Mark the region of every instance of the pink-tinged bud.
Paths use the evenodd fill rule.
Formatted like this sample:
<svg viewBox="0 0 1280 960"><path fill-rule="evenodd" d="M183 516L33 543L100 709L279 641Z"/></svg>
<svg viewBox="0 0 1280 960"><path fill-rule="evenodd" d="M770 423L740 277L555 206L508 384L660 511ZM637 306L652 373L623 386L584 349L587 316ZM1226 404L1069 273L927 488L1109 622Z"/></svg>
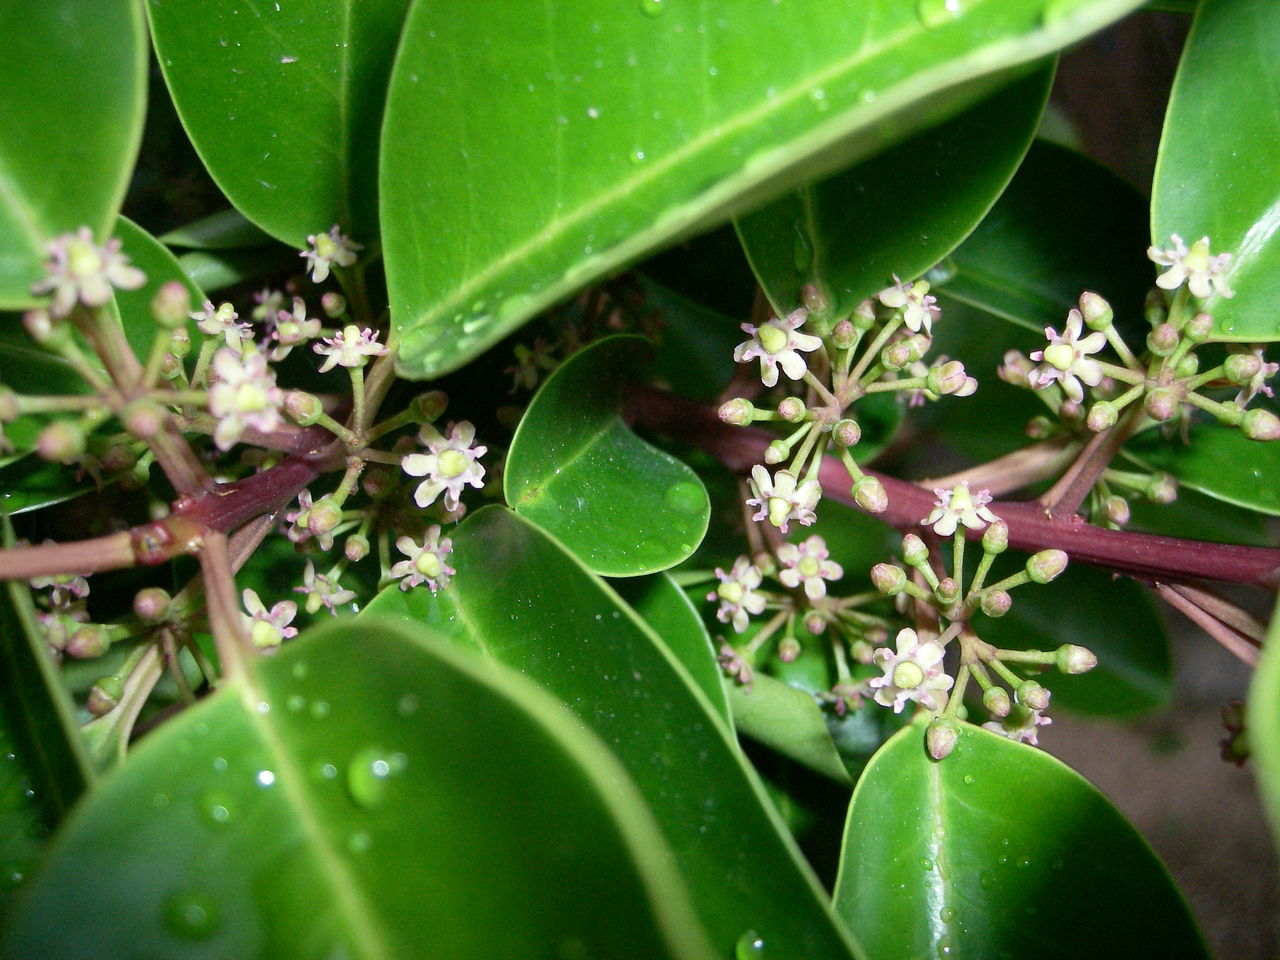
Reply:
<svg viewBox="0 0 1280 960"><path fill-rule="evenodd" d="M992 554L1001 554L1007 549L1009 533L1007 523L1001 519L997 519L986 527L981 541L984 552Z"/></svg>
<svg viewBox="0 0 1280 960"><path fill-rule="evenodd" d="M1145 408L1148 415L1158 421L1166 421L1173 417L1177 410L1179 400L1177 395L1171 388L1159 387L1149 392L1145 399Z"/></svg>
<svg viewBox="0 0 1280 960"><path fill-rule="evenodd" d="M393 486L392 476L389 471L382 468L374 467L366 470L361 479L361 488L366 495L372 498L377 499L385 495Z"/></svg>
<svg viewBox="0 0 1280 960"><path fill-rule="evenodd" d="M905 341L900 341L887 346L881 353L881 362L886 369L894 371L901 370L913 362L911 349Z"/></svg>
<svg viewBox="0 0 1280 960"><path fill-rule="evenodd" d="M1102 297L1096 293L1090 291L1086 291L1080 295L1079 302L1080 312L1087 326L1092 330L1103 331L1112 325L1114 315L1110 304Z"/></svg>
<svg viewBox="0 0 1280 960"><path fill-rule="evenodd" d="M821 635L826 631L828 624L826 617L821 613L815 610L806 614L803 621L804 628L811 634L815 635Z"/></svg>
<svg viewBox="0 0 1280 960"><path fill-rule="evenodd" d="M1161 504L1173 503L1177 498L1177 480L1170 474L1161 472L1152 475L1145 492L1146 497L1153 502Z"/></svg>
<svg viewBox="0 0 1280 960"><path fill-rule="evenodd" d="M857 506L870 513L880 513L887 509L888 503L887 494L882 483L876 478L866 474L852 485L852 496Z"/></svg>
<svg viewBox="0 0 1280 960"><path fill-rule="evenodd" d="M1002 364L997 371L999 377L1012 385L1027 388L1031 387L1027 375L1036 367L1024 354L1015 350L1011 350L1005 353Z"/></svg>
<svg viewBox="0 0 1280 960"><path fill-rule="evenodd" d="M802 288L801 295L802 305L812 314L826 314L830 307L830 301L826 292L818 284L808 283Z"/></svg>
<svg viewBox="0 0 1280 960"><path fill-rule="evenodd" d="M1181 338L1179 332L1171 323L1161 323L1155 327L1147 337L1147 346L1152 354L1159 357L1167 357L1176 349Z"/></svg>
<svg viewBox="0 0 1280 960"><path fill-rule="evenodd" d="M178 359L182 359L188 356L191 350L192 344L189 332L185 328L181 328L172 332L169 347L169 354Z"/></svg>
<svg viewBox="0 0 1280 960"><path fill-rule="evenodd" d="M83 429L73 422L62 420L58 420L50 423L39 433L36 444L36 452L41 459L51 462L66 463L74 460L83 454L86 446L86 437Z"/></svg>
<svg viewBox="0 0 1280 960"><path fill-rule="evenodd" d="M778 658L784 663L790 663L795 661L798 657L801 651L801 646L798 640L793 637L786 637L779 644L777 652Z"/></svg>
<svg viewBox="0 0 1280 960"><path fill-rule="evenodd" d="M1007 591L997 589L985 591L982 595L981 604L981 611L988 616L995 618L1003 617L1011 607L1012 599Z"/></svg>
<svg viewBox="0 0 1280 960"><path fill-rule="evenodd" d="M878 563L871 569L871 579L873 584L878 591L889 596L895 596L903 590L907 582L906 573L902 568L892 564Z"/></svg>
<svg viewBox="0 0 1280 960"><path fill-rule="evenodd" d="M777 411L780 417L786 422L797 423L805 419L807 411L805 405L798 397L787 397L778 404Z"/></svg>
<svg viewBox="0 0 1280 960"><path fill-rule="evenodd" d="M150 306L152 315L157 325L165 329L173 330L186 326L191 312L191 301L190 292L184 284L175 279L162 284L152 299Z"/></svg>
<svg viewBox="0 0 1280 960"><path fill-rule="evenodd" d="M963 398L971 396L975 394L979 387L979 383L976 378L967 375L963 385L952 394L954 397Z"/></svg>
<svg viewBox="0 0 1280 960"><path fill-rule="evenodd" d="M1080 674L1092 670L1097 664L1097 658L1095 654L1083 646L1072 644L1064 644L1055 651L1055 660L1057 668L1060 672L1067 674Z"/></svg>
<svg viewBox="0 0 1280 960"><path fill-rule="evenodd" d="M1019 685L1016 692L1017 701L1032 710L1042 711L1048 708L1051 699L1050 692L1034 680L1028 680Z"/></svg>
<svg viewBox="0 0 1280 960"><path fill-rule="evenodd" d="M342 507L330 497L324 497L314 502L308 514L307 527L312 534L319 536L332 532L342 522L343 514Z"/></svg>
<svg viewBox="0 0 1280 960"><path fill-rule="evenodd" d="M309 426L315 424L324 413L323 403L315 395L301 391L290 391L286 394L283 407L286 415L296 423L303 426Z"/></svg>
<svg viewBox="0 0 1280 960"><path fill-rule="evenodd" d="M366 536L359 534L355 534L347 538L344 544L344 556L351 562L358 562L362 560L370 553L370 543Z"/></svg>
<svg viewBox="0 0 1280 960"><path fill-rule="evenodd" d="M1050 549L1038 552L1030 557L1026 564L1026 571L1032 581L1041 584L1046 584L1057 578L1066 568L1068 564L1068 556L1063 550Z"/></svg>
<svg viewBox="0 0 1280 960"><path fill-rule="evenodd" d="M1261 371L1262 365L1261 359L1252 353L1238 353L1229 355L1223 363L1224 372L1228 380L1237 385L1241 385L1249 381Z"/></svg>
<svg viewBox="0 0 1280 960"><path fill-rule="evenodd" d="M856 343L857 337L857 328L847 318L834 325L831 336L833 345L838 349L848 349Z"/></svg>
<svg viewBox="0 0 1280 960"><path fill-rule="evenodd" d="M1025 432L1028 437L1035 440L1046 439L1054 433L1054 424L1045 416L1039 415L1030 419L1025 428Z"/></svg>
<svg viewBox="0 0 1280 960"><path fill-rule="evenodd" d="M121 444L113 444L105 449L100 458L104 470L111 474L115 474L132 470L137 464L137 458L130 448Z"/></svg>
<svg viewBox="0 0 1280 960"><path fill-rule="evenodd" d="M330 291L323 294L321 298L321 307L327 318L336 319L344 316L347 310L347 303L344 297L335 291Z"/></svg>
<svg viewBox="0 0 1280 960"><path fill-rule="evenodd" d="M860 441L862 434L861 428L857 422L847 417L838 421L832 426L832 440L838 447L845 448L853 447Z"/></svg>
<svg viewBox="0 0 1280 960"><path fill-rule="evenodd" d="M935 590L935 595L941 603L949 607L957 602L960 598L960 592L959 585L956 580L950 577L945 577L940 579Z"/></svg>
<svg viewBox="0 0 1280 960"><path fill-rule="evenodd" d="M1107 498L1104 504L1104 509L1108 521L1118 527L1123 527L1130 521L1131 515L1130 506L1125 498L1117 495L1112 495Z"/></svg>
<svg viewBox="0 0 1280 960"><path fill-rule="evenodd" d="M932 345L932 338L923 333L917 333L912 335L903 341L908 347L910 351L910 362L915 362L923 358L929 351Z"/></svg>
<svg viewBox="0 0 1280 960"><path fill-rule="evenodd" d="M133 611L144 623L151 624L159 623L165 620L169 614L171 603L171 597L166 591L158 587L150 587L139 591L135 596L133 604Z"/></svg>
<svg viewBox="0 0 1280 960"><path fill-rule="evenodd" d="M850 321L855 328L865 331L874 326L876 322L876 308L875 301L869 298L859 303L850 317Z"/></svg>
<svg viewBox="0 0 1280 960"><path fill-rule="evenodd" d="M64 651L75 659L90 659L99 657L106 653L110 646L110 639L106 629L99 625L91 624L78 628L69 638Z"/></svg>
<svg viewBox="0 0 1280 960"><path fill-rule="evenodd" d="M14 421L19 415L17 395L11 388L0 386L0 423L8 423Z"/></svg>
<svg viewBox="0 0 1280 960"><path fill-rule="evenodd" d="M164 428L167 418L165 410L156 402L148 399L142 399L131 402L122 412L121 421L129 433L136 438L144 440L154 437Z"/></svg>
<svg viewBox="0 0 1280 960"><path fill-rule="evenodd" d="M904 560L909 566L917 567L927 564L929 556L928 549L921 538L914 534L907 533L902 540L902 551Z"/></svg>
<svg viewBox="0 0 1280 960"><path fill-rule="evenodd" d="M1181 358L1175 366L1174 371L1176 376L1180 378L1189 378L1195 375L1199 371L1200 362L1198 356L1193 353L1188 353Z"/></svg>
<svg viewBox="0 0 1280 960"><path fill-rule="evenodd" d="M1280 438L1280 418L1269 411L1259 408L1246 411L1241 422L1240 428L1243 434L1249 439L1257 441L1272 441Z"/></svg>
<svg viewBox="0 0 1280 960"><path fill-rule="evenodd" d="M1060 404L1058 412L1060 420L1064 423L1073 425L1081 423L1084 418L1083 405L1067 398Z"/></svg>
<svg viewBox="0 0 1280 960"><path fill-rule="evenodd" d="M1113 427L1119 418L1115 405L1108 401L1099 401L1090 408L1086 422L1088 429L1096 433Z"/></svg>
<svg viewBox="0 0 1280 960"><path fill-rule="evenodd" d="M984 707L993 717L1002 719L1008 715L1011 709L1012 705L1009 695L1002 687L992 686L984 692L982 700Z"/></svg>
<svg viewBox="0 0 1280 960"><path fill-rule="evenodd" d="M718 409L719 419L728 424L738 426L746 426L754 421L754 406L750 401L744 398L737 398L724 402Z"/></svg>
<svg viewBox="0 0 1280 960"><path fill-rule="evenodd" d="M42 308L37 308L24 312L23 317L24 329L33 340L42 345L53 345L56 338L60 339L67 334L62 324L54 320L49 311Z"/></svg>
<svg viewBox="0 0 1280 960"><path fill-rule="evenodd" d="M448 404L448 396L441 390L431 390L414 398L411 405L413 420L418 423L432 423L442 415Z"/></svg>
<svg viewBox="0 0 1280 960"><path fill-rule="evenodd" d="M926 744L929 755L934 761L941 761L951 754L958 742L958 731L956 722L950 719L938 718L929 723L926 732Z"/></svg>
<svg viewBox="0 0 1280 960"><path fill-rule="evenodd" d="M88 696L86 706L90 714L96 717L109 713L118 703L123 694L123 680L117 676L104 676L97 681L91 689Z"/></svg>
<svg viewBox="0 0 1280 960"><path fill-rule="evenodd" d="M1208 339L1213 330L1213 320L1210 314L1201 312L1192 317L1185 325L1183 331L1184 337L1193 343L1201 343Z"/></svg>
<svg viewBox="0 0 1280 960"><path fill-rule="evenodd" d="M765 463L771 465L780 463L786 460L790 453L790 446L780 439L771 442L766 449L764 457Z"/></svg>
<svg viewBox="0 0 1280 960"><path fill-rule="evenodd" d="M959 361L952 360L930 369L927 380L928 389L932 392L939 395L952 395L957 393L966 386L967 378L963 364Z"/></svg>

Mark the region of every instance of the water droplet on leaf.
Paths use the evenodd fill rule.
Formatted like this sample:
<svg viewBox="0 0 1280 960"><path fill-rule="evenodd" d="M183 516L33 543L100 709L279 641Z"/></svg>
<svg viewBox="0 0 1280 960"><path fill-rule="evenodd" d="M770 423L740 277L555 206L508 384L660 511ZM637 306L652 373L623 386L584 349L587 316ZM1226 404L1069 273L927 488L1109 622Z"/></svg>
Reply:
<svg viewBox="0 0 1280 960"><path fill-rule="evenodd" d="M765 941L753 930L748 930L740 936L735 946L735 960L763 960L767 955Z"/></svg>
<svg viewBox="0 0 1280 960"><path fill-rule="evenodd" d="M364 809L373 809L382 803L388 790L390 779L404 769L406 760L403 754L389 752L377 747L371 747L357 753L348 766L347 775L348 790L353 800Z"/></svg>
<svg viewBox="0 0 1280 960"><path fill-rule="evenodd" d="M647 16L654 18L662 15L665 11L669 0L640 0L640 9Z"/></svg>
<svg viewBox="0 0 1280 960"><path fill-rule="evenodd" d="M191 890L173 896L167 899L163 906L163 922L166 929L171 933L183 939L194 940L206 939L217 931L220 920L220 911L212 899L206 895Z"/></svg>
<svg viewBox="0 0 1280 960"><path fill-rule="evenodd" d="M942 26L957 19L962 11L961 0L919 0L917 10L921 23L928 28L934 28Z"/></svg>
<svg viewBox="0 0 1280 960"><path fill-rule="evenodd" d="M228 825L233 817L233 804L229 795L222 791L210 790L201 795L198 806L205 821L215 826L222 827Z"/></svg>

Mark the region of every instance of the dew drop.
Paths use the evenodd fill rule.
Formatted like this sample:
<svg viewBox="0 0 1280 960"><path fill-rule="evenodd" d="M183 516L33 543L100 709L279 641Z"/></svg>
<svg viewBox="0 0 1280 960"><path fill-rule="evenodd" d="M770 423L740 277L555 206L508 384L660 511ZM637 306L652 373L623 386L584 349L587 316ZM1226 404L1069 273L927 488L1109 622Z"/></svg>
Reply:
<svg viewBox="0 0 1280 960"><path fill-rule="evenodd" d="M220 919L218 907L210 897L201 893L190 891L170 896L163 904L163 924L169 932L183 939L192 940L206 939L216 932Z"/></svg>
<svg viewBox="0 0 1280 960"><path fill-rule="evenodd" d="M966 774L963 778L963 782L967 785L973 785L975 782L975 777L970 774Z"/></svg>
<svg viewBox="0 0 1280 960"><path fill-rule="evenodd" d="M937 28L955 20L959 17L962 11L961 0L919 0L917 7L917 13L922 24L929 28Z"/></svg>
<svg viewBox="0 0 1280 960"><path fill-rule="evenodd" d="M330 710L330 706L328 702L324 700L317 700L312 702L309 712L312 719L322 719L328 716Z"/></svg>
<svg viewBox="0 0 1280 960"><path fill-rule="evenodd" d="M825 111L830 108L830 103L827 101L825 88L818 87L813 90L809 93L809 101L821 112Z"/></svg>
<svg viewBox="0 0 1280 960"><path fill-rule="evenodd" d="M940 918L945 923L950 923L956 919L956 912L954 908L946 907L940 913Z"/></svg>
<svg viewBox="0 0 1280 960"><path fill-rule="evenodd" d="M927 858L920 858L919 863L921 869L927 872L933 870L934 864L932 860Z"/></svg>
<svg viewBox="0 0 1280 960"><path fill-rule="evenodd" d="M762 960L767 957L765 941L753 930L748 930L740 936L735 946L735 960Z"/></svg>
<svg viewBox="0 0 1280 960"><path fill-rule="evenodd" d="M590 119L597 119L600 115L600 110L593 106L586 109L586 116Z"/></svg>
<svg viewBox="0 0 1280 960"><path fill-rule="evenodd" d="M336 778L338 773L337 767L333 763L321 760L312 765L311 770L312 778L317 781L332 780Z"/></svg>
<svg viewBox="0 0 1280 960"><path fill-rule="evenodd" d="M347 771L347 787L352 798L359 806L370 810L381 804L384 799L392 776L401 772L406 764L406 758L401 753L391 753L376 747L370 747L357 753L350 762Z"/></svg>
<svg viewBox="0 0 1280 960"><path fill-rule="evenodd" d="M632 165L638 166L643 164L646 160L646 154L644 150L636 148L638 149L633 149L629 155L629 160Z"/></svg>
<svg viewBox="0 0 1280 960"><path fill-rule="evenodd" d="M691 481L682 481L671 485L664 491L663 498L664 505L671 510L679 513L690 514L698 513L707 500L700 485Z"/></svg>
<svg viewBox="0 0 1280 960"><path fill-rule="evenodd" d="M273 771L264 769L258 772L255 778L255 782L261 787L265 788L273 786L276 781L276 776Z"/></svg>
<svg viewBox="0 0 1280 960"><path fill-rule="evenodd" d="M984 872L980 874L980 886L984 889L990 889L994 882L993 876L988 872Z"/></svg>
<svg viewBox="0 0 1280 960"><path fill-rule="evenodd" d="M201 795L199 802L200 812L207 823L219 827L225 827L233 820L233 804L228 794L222 791L210 790Z"/></svg>
<svg viewBox="0 0 1280 960"><path fill-rule="evenodd" d="M654 18L661 16L666 10L669 0L640 0L640 8L642 13L649 17Z"/></svg>
<svg viewBox="0 0 1280 960"><path fill-rule="evenodd" d="M292 665L291 670L291 675L297 679L304 679L308 674L309 666L304 660L299 660Z"/></svg>
<svg viewBox="0 0 1280 960"><path fill-rule="evenodd" d="M213 770L220 773L225 772L228 768L228 763L226 759L221 757L215 757L212 763Z"/></svg>
<svg viewBox="0 0 1280 960"><path fill-rule="evenodd" d="M416 712L420 704L419 698L413 694L405 694L399 698L397 705L397 713L401 716L407 717Z"/></svg>
<svg viewBox="0 0 1280 960"><path fill-rule="evenodd" d="M301 712L306 706L306 698L299 694L294 694L289 696L286 702L287 709L292 712Z"/></svg>

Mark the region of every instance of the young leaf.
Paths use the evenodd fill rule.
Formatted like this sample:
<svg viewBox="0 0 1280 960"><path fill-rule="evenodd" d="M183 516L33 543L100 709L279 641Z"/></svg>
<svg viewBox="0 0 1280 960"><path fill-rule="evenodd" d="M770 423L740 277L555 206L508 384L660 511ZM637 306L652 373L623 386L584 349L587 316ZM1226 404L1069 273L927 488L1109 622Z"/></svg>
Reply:
<svg viewBox="0 0 1280 960"><path fill-rule="evenodd" d="M928 758L918 725L897 733L872 760L855 790L850 808L834 901L872 960L942 956L973 960L1159 957L1207 958L1208 954L1186 906L1161 863L1142 837L1093 786L1053 757L986 731L964 726L952 755L939 763Z"/></svg>
<svg viewBox="0 0 1280 960"><path fill-rule="evenodd" d="M468 517L455 532L450 562L457 570L450 587L433 596L428 590L387 587L361 615L432 625L460 644L517 669L549 690L612 748L636 783L660 825L712 941L723 954L749 929L764 940L770 957L848 957L851 949L823 894L767 801L726 728L685 670L614 592L550 537L517 514L490 506Z"/></svg>
<svg viewBox="0 0 1280 960"><path fill-rule="evenodd" d="M741 732L809 768L850 787L853 782L842 761L822 712L811 694L791 686L766 674L756 674L749 689L736 684L729 687L729 699L735 725Z"/></svg>
<svg viewBox="0 0 1280 960"><path fill-rule="evenodd" d="M244 215L268 233L295 248L306 247L306 236L324 232L335 224L367 247L378 242L376 179L380 126L388 77L409 0L362 3L352 0L312 0L303 4L284 4L270 0L244 0L231 6L219 0L191 0L181 3L148 0L147 5L158 59L179 114L196 149L220 188Z"/></svg>
<svg viewBox="0 0 1280 960"><path fill-rule="evenodd" d="M948 255L985 215L1014 174L1036 130L1054 73L1052 63L945 121L842 173L802 188L737 221L738 232L762 287L780 317L802 304L802 289L811 284L828 306L817 309L818 316L847 316L864 298L889 285L893 274L908 282Z"/></svg>
<svg viewBox="0 0 1280 960"><path fill-rule="evenodd" d="M1214 254L1229 252L1233 255L1226 274L1236 295L1229 299L1215 293L1204 305L1213 316L1215 337L1235 341L1268 341L1280 339L1280 321L1274 306L1280 296L1280 237L1275 236L1280 217L1280 194L1277 190L1276 159L1280 152L1280 116L1274 107L1280 94L1280 64L1272 53L1280 47L1280 6L1269 0L1219 0L1200 4L1171 93L1155 172L1151 210L1151 241L1156 248L1170 248L1172 234L1180 234L1187 246L1207 234Z"/></svg>
<svg viewBox="0 0 1280 960"><path fill-rule="evenodd" d="M653 352L648 342L639 337L623 336L601 340L571 357L549 377L530 405L512 441L504 473L504 493L509 505L559 538L597 573L610 576L633 576L663 570L684 561L697 548L707 530L710 508L705 488L691 468L635 436L617 413L625 386Z"/></svg>
<svg viewBox="0 0 1280 960"><path fill-rule="evenodd" d="M0 36L5 38L5 81L0 92L0 308L11 309L34 304L29 287L42 277L48 239L87 224L102 239L112 226L127 185L141 135L145 103L147 46L141 12L134 0L66 0L56 3L7 3L0 7Z"/></svg>
<svg viewBox="0 0 1280 960"><path fill-rule="evenodd" d="M1138 6L1137 0L986 0L962 5L875 0L853 4L831 0L726 8L712 18L701 4L631 0L605 18L595 0L572 0L546 7L517 0L489 0L481 16L447 3L415 3L407 21L388 95L380 174L388 287L406 375L426 378L457 368L546 306L661 244L759 205L791 187L861 160L919 129L933 125L990 92L1009 69L1039 59ZM484 91L484 110L476 110L477 91Z"/></svg>
<svg viewBox="0 0 1280 960"><path fill-rule="evenodd" d="M87 960L144 956L183 958L313 957L442 958L569 956L712 957L666 849L632 784L608 751L546 694L506 669L479 663L433 638L431 631L368 621L329 625L299 640L149 735L67 824L45 865L16 902L0 944L3 956Z"/></svg>

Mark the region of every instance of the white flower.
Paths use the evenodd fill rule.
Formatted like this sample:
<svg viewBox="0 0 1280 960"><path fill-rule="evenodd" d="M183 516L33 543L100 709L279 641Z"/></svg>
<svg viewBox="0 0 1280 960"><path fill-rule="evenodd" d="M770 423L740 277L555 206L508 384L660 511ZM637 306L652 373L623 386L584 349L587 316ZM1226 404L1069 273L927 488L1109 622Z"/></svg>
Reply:
<svg viewBox="0 0 1280 960"><path fill-rule="evenodd" d="M254 294L253 298L256 305L251 312L251 317L260 322L270 322L280 310L284 309L287 295L282 291L273 289L268 287Z"/></svg>
<svg viewBox="0 0 1280 960"><path fill-rule="evenodd" d="M1166 290L1174 290L1186 283L1192 295L1200 299L1207 299L1215 291L1224 298L1234 297L1234 293L1224 274L1231 259L1231 253L1210 256L1208 235L1194 242L1189 250L1179 235L1171 234L1174 248L1161 250L1153 246L1148 249L1147 255L1154 263L1170 267L1167 271L1157 278L1156 285Z"/></svg>
<svg viewBox="0 0 1280 960"><path fill-rule="evenodd" d="M323 606L336 616L336 606L350 602L357 597L354 591L344 588L335 580L325 575L317 574L312 561L308 560L305 567L303 585L294 588L294 592L307 594L305 606L306 612L314 614Z"/></svg>
<svg viewBox="0 0 1280 960"><path fill-rule="evenodd" d="M297 609L296 604L291 601L279 601L268 612L255 590L245 589L242 595L244 606L247 613L244 617L245 625L256 647L265 648L278 646L283 640L295 636L298 631L289 625L296 615Z"/></svg>
<svg viewBox="0 0 1280 960"><path fill-rule="evenodd" d="M779 365L788 378L795 380L801 379L807 370L807 363L798 351L810 352L818 349L822 344L821 338L797 332L807 317L807 310L799 308L788 315L785 320L771 318L759 327L743 323L740 328L752 337L734 349L734 361L741 363L759 357L761 362L761 378L765 386L773 387L777 383Z"/></svg>
<svg viewBox="0 0 1280 960"><path fill-rule="evenodd" d="M816 480L799 481L795 474L787 470L780 470L772 479L762 465L753 466L750 486L755 496L746 500L747 506L759 506L759 511L751 518L758 522L767 519L784 534L788 532L790 521L794 520L803 525L811 525L816 519L814 509L821 497L821 488Z"/></svg>
<svg viewBox="0 0 1280 960"><path fill-rule="evenodd" d="M362 367L367 363L368 357L385 355L389 349L378 341L378 333L370 328L361 329L356 324L348 324L334 338L327 338L312 347L317 354L326 355L326 359L319 369L321 373L328 372L335 364L350 368Z"/></svg>
<svg viewBox="0 0 1280 960"><path fill-rule="evenodd" d="M822 536L813 535L799 545L787 543L777 549L777 558L783 566L777 577L786 587L793 588L803 585L805 594L813 601L826 595L826 581L834 581L843 576L843 567L829 559L829 552Z"/></svg>
<svg viewBox="0 0 1280 960"><path fill-rule="evenodd" d="M218 422L214 435L215 444L222 450L228 450L248 427L266 434L276 430L282 422L281 410L283 391L276 386L275 373L269 368L265 357L255 351L242 356L232 349L222 348L214 355L213 370L216 380L208 391L208 409Z"/></svg>
<svg viewBox="0 0 1280 960"><path fill-rule="evenodd" d="M129 264L128 257L121 253L121 241L115 238L109 239L105 246L97 246L90 227L82 226L74 233L61 234L48 243L47 248L50 258L45 264L46 276L31 287L32 295L54 294L51 310L56 317L68 316L78 301L89 307L103 306L112 296L112 286L131 291L140 287L147 281L144 272Z"/></svg>
<svg viewBox="0 0 1280 960"><path fill-rule="evenodd" d="M1041 363L1027 374L1028 383L1035 389L1042 389L1059 380L1065 393L1073 402L1080 403L1083 399L1083 390L1080 381L1090 386L1099 385L1104 373L1097 361L1089 359L1087 355L1097 353L1106 343L1105 333L1095 331L1081 339L1083 319L1079 310L1073 309L1069 312L1065 331L1060 337L1052 327L1045 327L1045 334L1049 342L1045 349L1031 352L1030 358Z"/></svg>
<svg viewBox="0 0 1280 960"><path fill-rule="evenodd" d="M747 629L749 615L761 613L765 609L766 599L762 594L755 592L762 582L762 572L745 557L739 557L728 572L716 567L715 575L721 581L718 587L707 595L707 601L719 601L720 606L716 612L717 619L721 622L732 624L736 632L741 633Z"/></svg>
<svg viewBox="0 0 1280 960"><path fill-rule="evenodd" d="M882 706L892 706L895 713L901 712L907 700L915 700L928 710L937 711L945 704L945 699L937 695L950 689L954 681L943 670L941 665L945 651L941 645L932 640L921 643L915 630L907 628L899 632L895 641L896 653L885 647L878 648L874 655L874 663L883 670L883 676L870 678L869 686L875 690L874 699Z"/></svg>
<svg viewBox="0 0 1280 960"><path fill-rule="evenodd" d="M452 549L452 539L442 538L440 525L432 525L427 529L422 545L407 536L397 538L396 547L409 558L392 565L391 576L400 578L400 589L406 590L424 583L434 593L447 586L457 571L445 562Z"/></svg>
<svg viewBox="0 0 1280 960"><path fill-rule="evenodd" d="M973 530L981 529L998 518L985 506L993 500L987 490L981 490L971 495L967 483L962 481L950 490L935 488L934 492L938 498L932 511L920 524L931 527L940 536L951 536L960 524Z"/></svg>
<svg viewBox="0 0 1280 960"><path fill-rule="evenodd" d="M207 335L215 337L223 337L227 348L231 349L237 353L241 352L243 341L252 339L252 331L249 323L237 324L238 315L231 303L225 302L215 308L213 301L205 300L202 310L190 314L191 319L196 320L198 329Z"/></svg>
<svg viewBox="0 0 1280 960"><path fill-rule="evenodd" d="M1272 388L1266 385L1266 381L1280 371L1280 363L1274 362L1266 363L1264 355L1264 345L1254 345L1248 352L1255 356L1259 362L1259 370L1243 387L1235 399L1235 403L1241 407L1246 407L1259 392L1269 398L1274 395Z"/></svg>
<svg viewBox="0 0 1280 960"><path fill-rule="evenodd" d="M931 335L931 324L940 318L941 309L937 306L936 298L928 293L930 287L926 281L921 280L911 284L900 281L897 275L893 275L894 285L880 291L876 296L883 305L892 309L903 309L903 324L913 333L918 333L923 328L926 335Z"/></svg>
<svg viewBox="0 0 1280 960"><path fill-rule="evenodd" d="M309 249L299 254L307 260L307 268L311 273L311 279L316 283L320 283L327 279L332 265L347 267L353 265L357 258L354 251L363 250L363 245L355 242L341 233L335 224L328 232L308 236Z"/></svg>
<svg viewBox="0 0 1280 960"><path fill-rule="evenodd" d="M270 321L270 339L275 343L270 352L270 359L277 362L286 358L293 348L317 337L321 333L322 325L320 319L308 317L305 301L299 297L294 297L292 303L292 312L281 309L276 310Z"/></svg>
<svg viewBox="0 0 1280 960"><path fill-rule="evenodd" d="M1040 711L1031 709L1019 704L1014 704L1009 714L1001 720L995 720L982 724L983 728L1014 740L1034 746L1038 745L1038 727L1052 724L1051 718L1042 715Z"/></svg>
<svg viewBox="0 0 1280 960"><path fill-rule="evenodd" d="M417 488L414 495L415 501L420 508L428 507L443 492L445 509L456 512L460 505L460 496L466 486L482 488L485 469L478 459L488 451L486 446L473 446L475 428L469 421L462 421L452 426L448 440L429 424L422 425L418 439L427 446L429 453L416 453L405 456L401 461L402 469L410 476L427 478Z"/></svg>
<svg viewBox="0 0 1280 960"><path fill-rule="evenodd" d="M299 509L287 512L284 521L290 525L286 531L287 538L294 543L302 543L315 536L321 549L326 551L332 548L334 541L334 536L330 529L323 529L318 535L311 527L312 522L313 500L310 491L304 488L298 495Z"/></svg>

